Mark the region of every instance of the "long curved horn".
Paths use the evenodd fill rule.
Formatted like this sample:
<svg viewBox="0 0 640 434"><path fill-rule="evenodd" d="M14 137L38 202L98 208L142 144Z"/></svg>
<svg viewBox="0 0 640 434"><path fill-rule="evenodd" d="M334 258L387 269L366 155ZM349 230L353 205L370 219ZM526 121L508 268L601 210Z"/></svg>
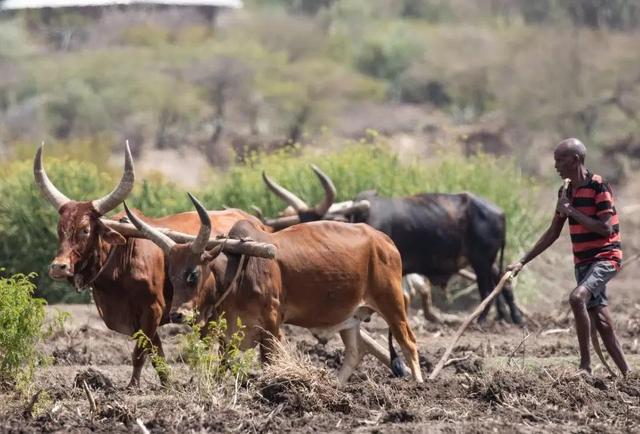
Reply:
<svg viewBox="0 0 640 434"><path fill-rule="evenodd" d="M314 208L319 216L324 216L328 211L331 206L335 200L336 196L336 189L333 183L330 178L315 165L311 163L311 167L320 181L323 187L325 192L325 196L322 202L318 203Z"/></svg>
<svg viewBox="0 0 640 434"><path fill-rule="evenodd" d="M201 225L196 239L192 242L191 247L192 253L199 254L203 253L209 240L211 233L211 221L207 211L204 207L194 196L189 193L187 193L196 209L200 219Z"/></svg>
<svg viewBox="0 0 640 434"><path fill-rule="evenodd" d="M49 179L43 166L42 161L42 153L44 145L44 141L38 148L34 160L34 177L36 183L44 197L58 210L67 203L71 201L71 200L58 190Z"/></svg>
<svg viewBox="0 0 640 434"><path fill-rule="evenodd" d="M165 254L169 254L172 247L176 245L174 241L164 234L158 231L138 218L130 211L125 202L123 202L126 214L137 229L143 233L146 237L160 247Z"/></svg>
<svg viewBox="0 0 640 434"><path fill-rule="evenodd" d="M273 192L279 197L290 205L298 212L304 211L308 210L308 206L303 200L299 198L294 194L278 184L274 182L271 178L267 176L263 169L262 176L264 181L268 188Z"/></svg>
<svg viewBox="0 0 640 434"><path fill-rule="evenodd" d="M101 215L104 215L116 207L122 202L124 201L133 188L135 177L133 165L133 161L127 140L125 143L125 163L124 172L119 183L113 191L102 198L92 201L93 208Z"/></svg>

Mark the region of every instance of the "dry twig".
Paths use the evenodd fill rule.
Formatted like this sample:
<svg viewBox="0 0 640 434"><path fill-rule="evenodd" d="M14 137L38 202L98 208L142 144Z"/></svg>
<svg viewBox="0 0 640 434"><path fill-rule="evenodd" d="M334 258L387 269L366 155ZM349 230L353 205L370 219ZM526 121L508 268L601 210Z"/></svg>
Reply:
<svg viewBox="0 0 640 434"><path fill-rule="evenodd" d="M95 413L97 408L95 400L85 380L82 381L82 386L89 402L90 408L91 413Z"/></svg>
<svg viewBox="0 0 640 434"><path fill-rule="evenodd" d="M493 290L480 304L465 320L458 330L453 340L445 352L429 377L430 380L435 379L442 369L446 361L450 355L455 345L467 327L486 307L501 291L508 280L512 277L512 271L507 271L502 277L497 285Z"/></svg>
<svg viewBox="0 0 640 434"><path fill-rule="evenodd" d="M511 361L515 354L527 339L531 336L532 332L529 332L520 342L517 346L510 354L508 358L507 365L510 365Z"/></svg>

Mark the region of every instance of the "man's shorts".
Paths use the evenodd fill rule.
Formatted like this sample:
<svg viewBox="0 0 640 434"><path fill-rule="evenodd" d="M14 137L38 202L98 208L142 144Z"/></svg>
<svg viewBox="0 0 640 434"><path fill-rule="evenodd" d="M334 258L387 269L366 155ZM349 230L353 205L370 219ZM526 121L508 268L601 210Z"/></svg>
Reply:
<svg viewBox="0 0 640 434"><path fill-rule="evenodd" d="M608 300L606 294L606 284L617 272L616 268L610 261L600 261L591 263L575 266L575 275L578 286L583 286L592 294L587 304L587 310L599 306L604 306L608 305Z"/></svg>

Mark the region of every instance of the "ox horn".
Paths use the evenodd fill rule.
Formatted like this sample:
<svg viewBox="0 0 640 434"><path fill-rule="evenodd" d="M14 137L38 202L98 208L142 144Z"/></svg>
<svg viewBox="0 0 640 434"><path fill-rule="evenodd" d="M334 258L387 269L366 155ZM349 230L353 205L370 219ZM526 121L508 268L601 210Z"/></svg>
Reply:
<svg viewBox="0 0 640 434"><path fill-rule="evenodd" d="M196 254L200 254L204 252L211 234L211 221L207 211L201 203L191 194L187 193L196 209L200 219L201 225L196 239L192 242L191 247L192 252Z"/></svg>
<svg viewBox="0 0 640 434"><path fill-rule="evenodd" d="M265 171L263 169L262 176L264 181L268 188L273 192L279 197L290 205L298 212L304 211L308 210L308 206L303 200L299 198L294 194L278 184L266 175Z"/></svg>
<svg viewBox="0 0 640 434"><path fill-rule="evenodd" d="M133 165L133 161L130 150L128 140L125 143L125 163L124 172L119 183L113 191L102 198L92 201L93 208L101 215L104 215L116 207L122 202L123 202L133 188L135 178Z"/></svg>
<svg viewBox="0 0 640 434"><path fill-rule="evenodd" d="M43 166L42 161L42 153L44 145L44 141L38 148L34 160L34 177L36 183L44 197L58 210L67 203L71 201L71 200L58 190L49 179Z"/></svg>
<svg viewBox="0 0 640 434"><path fill-rule="evenodd" d="M172 248L177 243L167 236L141 220L130 211L125 202L123 202L126 214L137 229L143 233L145 237L146 237L160 247L167 256Z"/></svg>
<svg viewBox="0 0 640 434"><path fill-rule="evenodd" d="M325 192L325 196L322 202L321 202L315 206L315 211L319 216L323 216L326 214L333 203L336 197L336 189L333 183L329 177L315 165L311 164L312 169L320 181L323 187Z"/></svg>

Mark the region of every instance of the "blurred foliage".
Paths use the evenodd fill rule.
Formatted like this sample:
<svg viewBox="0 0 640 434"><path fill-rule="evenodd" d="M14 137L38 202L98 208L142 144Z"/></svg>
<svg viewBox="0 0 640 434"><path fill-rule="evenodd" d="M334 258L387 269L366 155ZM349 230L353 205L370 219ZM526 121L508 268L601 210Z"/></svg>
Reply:
<svg viewBox="0 0 640 434"><path fill-rule="evenodd" d="M634 94L640 75L640 62L636 54L640 5L632 0L313 0L249 0L243 13L223 13L214 28L194 9L107 10L95 15L61 11L27 11L0 19L0 143L10 149L5 155L19 159L14 144L44 139L121 141L131 137L137 154L149 147L165 148L189 146L203 151L212 165L227 166L231 150L250 140L267 150L273 142L285 143L316 135L325 128L344 127L343 114L359 104L393 104L399 101L440 109L456 124L480 122L489 114L499 118L523 139L520 152L526 154L534 142L554 140L567 135L578 136L599 147L638 132L640 104Z"/></svg>

